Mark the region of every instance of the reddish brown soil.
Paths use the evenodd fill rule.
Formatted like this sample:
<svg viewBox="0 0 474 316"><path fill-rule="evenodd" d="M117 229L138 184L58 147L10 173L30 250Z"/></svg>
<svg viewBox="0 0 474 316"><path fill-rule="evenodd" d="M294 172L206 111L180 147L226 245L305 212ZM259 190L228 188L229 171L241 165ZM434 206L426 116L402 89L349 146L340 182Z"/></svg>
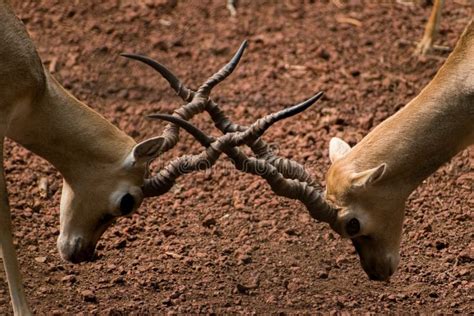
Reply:
<svg viewBox="0 0 474 316"><path fill-rule="evenodd" d="M473 150L465 150L424 182L407 203L400 267L389 283L368 281L349 242L334 235L327 226L313 221L300 203L276 197L261 179L236 172L224 158L209 174L198 173L183 177L172 191L162 197L147 201L132 218L123 219L106 232L98 245L98 258L94 262L74 265L61 261L55 246L58 230L61 177L53 166L12 142L7 143L5 162L18 252L29 301L35 313L168 313L293 313L338 312L468 313L474 311L473 292ZM270 130L265 137L279 146L281 154L304 163L319 180L328 168L328 142L331 136L340 136L354 145L376 125L402 107L428 83L448 54L438 54L420 60L411 56L415 41L420 39L431 7L355 1L338 8L334 4L316 1L241 1L236 19L230 18L224 0L206 1L177 1L177 6L163 0L129 1L36 1L17 0L13 2L17 13L24 21L46 66L75 95L138 140L159 134L165 124L145 120L144 115L158 111L170 112L181 103L163 80L147 67L118 57L121 52L143 52L167 64L190 86L195 87L227 61L243 39L249 39L250 47L237 71L214 91L214 97L236 122L248 123L263 115L307 98L320 89L327 94L317 107ZM452 47L472 14L472 9L455 1L447 1L437 43ZM181 143L157 163L156 168L173 157L201 149L185 134ZM3 269L0 275L0 314L11 313ZM37 181L45 176L49 184L49 196L41 197ZM194 121L202 128L215 134L206 114ZM344 23L339 17L350 17L361 23Z"/></svg>

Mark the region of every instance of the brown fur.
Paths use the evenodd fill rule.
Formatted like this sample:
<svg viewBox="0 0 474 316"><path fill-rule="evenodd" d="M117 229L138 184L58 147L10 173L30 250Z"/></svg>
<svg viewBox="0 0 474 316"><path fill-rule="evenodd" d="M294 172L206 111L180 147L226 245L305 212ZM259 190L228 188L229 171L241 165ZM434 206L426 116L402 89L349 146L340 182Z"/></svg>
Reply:
<svg viewBox="0 0 474 316"><path fill-rule="evenodd" d="M327 199L341 209L341 220L352 216L360 219L363 228L360 236L353 239L360 256L364 268L376 278L383 279L388 278L398 262L398 253L405 201L411 192L427 177L460 151L474 143L474 56L474 24L471 20L453 51L432 81L422 90L420 94L394 115L379 125L353 148L340 155L327 172ZM354 180L365 172L386 163L383 174L375 183L368 183L364 186L354 185ZM344 227L339 226L339 230L344 236ZM332 150L336 152L340 146L333 146ZM370 242L363 238L370 237Z"/></svg>
<svg viewBox="0 0 474 316"><path fill-rule="evenodd" d="M63 258L72 261L86 260L93 252L98 239L115 217L119 216L120 198L127 194L131 194L135 200L134 209L139 206L143 198L142 188L147 163L134 149L138 146L147 147L148 140L137 145L134 140L108 122L104 118L68 93L44 68L36 51L22 23L14 14L6 1L0 0L0 73L0 132L2 149L4 136L11 138L54 164L64 176L60 210L60 235L58 239L58 247ZM2 167L0 173L0 246L15 314L26 315L30 313L27 305L12 239L10 213Z"/></svg>

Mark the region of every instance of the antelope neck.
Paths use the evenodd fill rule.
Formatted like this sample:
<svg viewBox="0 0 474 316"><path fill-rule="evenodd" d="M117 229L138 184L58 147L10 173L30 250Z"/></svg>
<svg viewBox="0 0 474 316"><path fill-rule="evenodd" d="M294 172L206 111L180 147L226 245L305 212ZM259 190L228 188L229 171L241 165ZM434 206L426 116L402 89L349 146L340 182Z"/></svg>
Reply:
<svg viewBox="0 0 474 316"><path fill-rule="evenodd" d="M120 164L130 152L135 144L134 140L121 131L96 112L79 101L64 89L51 75L47 74L44 92L36 98L24 101L18 105L10 123L7 136L52 163L62 174L68 182L76 181L84 172L98 172L107 165Z"/></svg>

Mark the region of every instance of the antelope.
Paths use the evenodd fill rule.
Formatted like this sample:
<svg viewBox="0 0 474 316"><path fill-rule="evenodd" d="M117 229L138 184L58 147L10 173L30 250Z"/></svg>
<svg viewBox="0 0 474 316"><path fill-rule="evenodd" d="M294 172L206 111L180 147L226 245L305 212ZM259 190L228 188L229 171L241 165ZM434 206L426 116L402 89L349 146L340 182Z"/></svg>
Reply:
<svg viewBox="0 0 474 316"><path fill-rule="evenodd" d="M179 127L174 124L167 125L160 136L150 138L138 143L65 90L43 66L34 46L21 21L16 17L7 1L0 0L0 42L5 44L0 46L0 115L1 151L3 155L3 141L6 136L49 161L58 169L64 178L60 206L60 233L56 244L61 257L65 260L75 263L90 260L93 256L97 242L106 229L120 216L130 216L140 205L144 199L164 194L170 190L179 176L211 166L205 163L206 152L199 154L182 156L173 160L153 176L148 177L148 163L158 156L174 147L179 142ZM3 167L3 162L0 166L0 252L5 268L13 309L15 315L29 315L30 311L26 299L16 254L13 244L11 218ZM210 102L209 95L213 87L230 75L235 68L247 44L245 41L232 60L207 80L196 92L192 92L178 84L172 83L172 88L190 102L175 110L172 115L187 120L206 109L218 125L226 124L226 117L214 102ZM251 132L245 138L257 142L258 137L275 122L301 112L322 97L319 93L305 102L267 117L264 126L249 126ZM123 56L140 60L140 55L125 54ZM167 69L157 66L166 75ZM262 153L269 150L261 148Z"/></svg>
<svg viewBox="0 0 474 316"><path fill-rule="evenodd" d="M431 81L417 96L398 112L379 125L353 148L343 141L337 138L332 139L329 147L331 166L327 173L326 190L326 198L338 211L338 218L335 228L342 235L351 239L360 257L362 266L372 280L387 280L395 271L399 262L399 250L404 213L405 203L412 191L419 186L421 182L458 153L474 143L474 23L472 19L462 35L453 51Z"/></svg>
<svg viewBox="0 0 474 316"><path fill-rule="evenodd" d="M380 124L353 148L339 138L332 138L329 145L329 158L332 163L326 175L326 188L324 193L303 166L294 161L275 156L265 150L265 141L247 136L257 126L263 127L269 123L265 120L257 120L254 127L248 128L233 123L226 119L224 124L215 124L225 135L216 140L209 137L189 123L177 117L164 114L154 114L155 118L175 123L194 135L206 149L207 160L211 165L223 153L227 155L238 170L263 177L277 195L301 201L306 207L313 218L328 223L333 230L343 237L351 240L360 258L361 265L371 280L386 281L394 273L399 263L399 251L406 200L413 190L426 178L458 153L474 143L474 23L472 19L451 54L432 80L414 99L398 112ZM190 91L169 70L164 76L178 92L183 90ZM249 145L256 157L249 157L239 149L239 145ZM151 66L153 61L145 60Z"/></svg>
<svg viewBox="0 0 474 316"><path fill-rule="evenodd" d="M418 43L414 53L416 55L425 56L433 47L433 42L436 36L439 26L441 14L441 10L445 0L434 0L433 8L427 23L425 29L423 36L420 42Z"/></svg>

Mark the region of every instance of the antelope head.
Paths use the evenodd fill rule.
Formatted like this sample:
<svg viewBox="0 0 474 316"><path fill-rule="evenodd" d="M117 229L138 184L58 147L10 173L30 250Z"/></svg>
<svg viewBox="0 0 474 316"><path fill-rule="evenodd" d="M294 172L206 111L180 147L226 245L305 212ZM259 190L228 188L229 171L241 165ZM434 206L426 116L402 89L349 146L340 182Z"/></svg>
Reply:
<svg viewBox="0 0 474 316"><path fill-rule="evenodd" d="M388 164L383 162L369 168L360 168L352 162L351 147L338 137L330 140L329 153L332 164L327 173L325 195L327 200L337 211L337 219L333 228L343 237L350 238L360 258L362 267L372 280L387 280L397 268L399 261L399 249L403 220L405 196L401 196L399 192L386 184L385 177L388 172Z"/></svg>
<svg viewBox="0 0 474 316"><path fill-rule="evenodd" d="M148 163L159 155L165 139L161 137L156 137L137 144L130 142L123 150L118 160L101 164L94 163L89 169L85 168L81 170L80 174L73 178L64 178L60 207L60 234L58 238L58 249L63 259L76 263L90 259L93 255L97 242L106 229L118 218L124 216L130 216L140 205L145 197L144 190L145 176ZM116 147L115 152L120 151Z"/></svg>
<svg viewBox="0 0 474 316"><path fill-rule="evenodd" d="M205 164L193 164L193 156L182 156L172 161L155 175L147 178L149 163L161 154L173 148L179 142L179 127L173 123L166 126L161 136L151 138L138 144L87 107L82 105L76 116L82 118L79 125L92 127L94 132L79 132L72 149L60 155L56 154L57 165L64 177L60 208L60 234L58 240L58 249L63 259L73 262L79 262L91 259L98 241L107 228L119 217L132 215L145 198L162 195L170 190L178 177L193 171L211 167ZM203 111L209 102L209 95L213 87L226 78L235 68L247 44L245 41L230 62L212 76L195 92L183 87L163 65L151 63L151 65L167 78L173 88L189 102L176 110L172 115L186 120ZM48 93L60 98L52 102L48 98L48 103L79 102L70 96L52 77L49 77ZM123 56L150 64L150 60L140 55L123 54ZM78 149L86 152L87 162L74 156ZM78 120L69 118L71 125ZM94 135L94 139L87 139L88 134ZM72 143L70 138L65 143Z"/></svg>

